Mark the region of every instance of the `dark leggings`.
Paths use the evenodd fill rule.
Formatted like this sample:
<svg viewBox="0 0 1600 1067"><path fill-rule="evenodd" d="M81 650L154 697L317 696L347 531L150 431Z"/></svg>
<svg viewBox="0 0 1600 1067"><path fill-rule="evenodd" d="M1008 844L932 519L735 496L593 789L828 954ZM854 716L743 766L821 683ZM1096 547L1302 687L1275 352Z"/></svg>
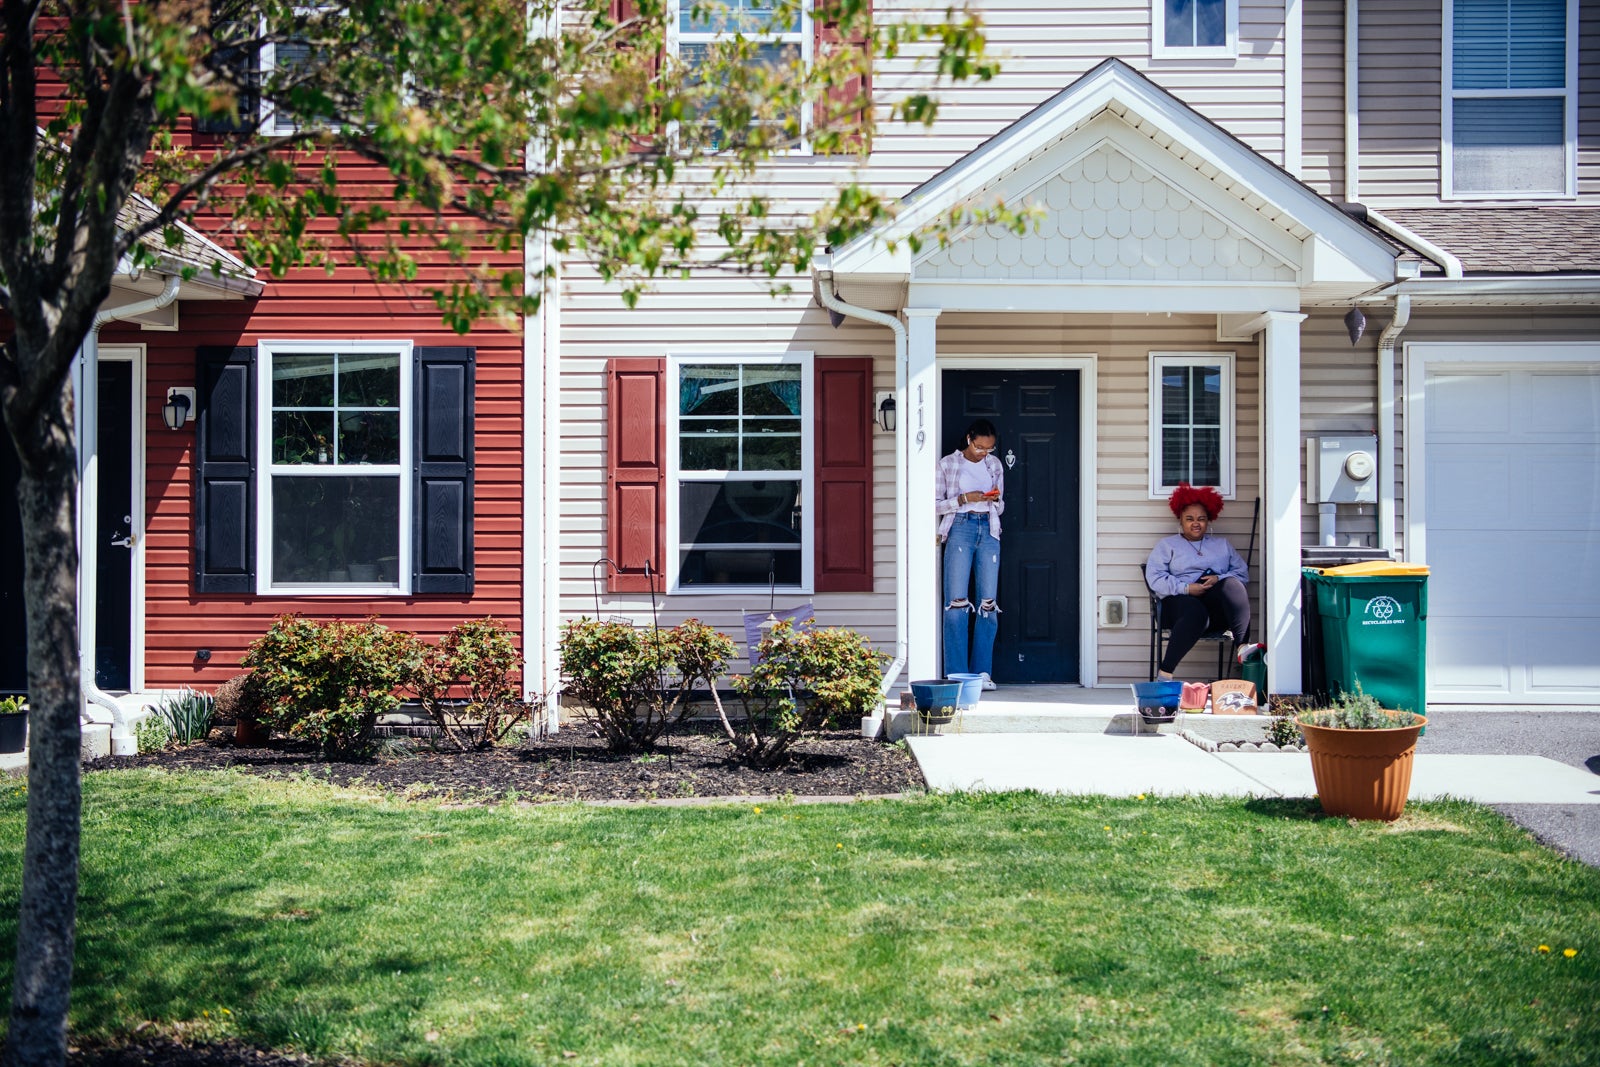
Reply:
<svg viewBox="0 0 1600 1067"><path fill-rule="evenodd" d="M1231 630L1236 644L1247 641L1251 616L1249 598L1244 583L1235 578L1226 578L1200 596L1181 594L1163 598L1160 605L1162 625L1171 631L1160 665L1162 671L1171 673L1208 629Z"/></svg>

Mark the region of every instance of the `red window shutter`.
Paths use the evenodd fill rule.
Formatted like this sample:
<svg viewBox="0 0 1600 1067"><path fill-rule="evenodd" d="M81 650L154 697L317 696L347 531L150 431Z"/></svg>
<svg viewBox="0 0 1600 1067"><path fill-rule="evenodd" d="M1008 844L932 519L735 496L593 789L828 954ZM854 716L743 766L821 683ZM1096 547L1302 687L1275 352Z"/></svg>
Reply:
<svg viewBox="0 0 1600 1067"><path fill-rule="evenodd" d="M872 360L868 358L834 358L815 361L816 518L815 587L818 592L869 592L873 589L872 488L873 419L871 410Z"/></svg>
<svg viewBox="0 0 1600 1067"><path fill-rule="evenodd" d="M607 551L618 568L610 574L609 589L614 592L642 592L662 588L666 520L665 360L657 358L621 358L611 360L608 367L608 478ZM648 560L652 577L645 574Z"/></svg>
<svg viewBox="0 0 1600 1067"><path fill-rule="evenodd" d="M860 53L860 70L840 85L830 90L818 108L815 118L819 124L826 121L840 126L841 134L835 150L840 153L853 153L870 147L869 123L872 91L871 83L872 53L870 32L866 26L855 27L846 42L835 17L831 17L828 2L817 4L813 17L815 54L820 57L837 53L841 49L854 49Z"/></svg>
<svg viewBox="0 0 1600 1067"><path fill-rule="evenodd" d="M621 26L640 17L641 13L638 0L609 0L608 14L613 24ZM658 128L648 138L636 134L630 146L631 151L640 153L653 150L658 147L656 142L665 135L665 124L657 124ZM652 45L652 53L647 62L636 73L644 80L653 81L661 68L663 56L660 48ZM620 31L618 49L632 52L637 46L636 39L647 36L642 26L636 25ZM647 87L642 83L637 87L642 99ZM661 39L658 27L653 39L659 43Z"/></svg>

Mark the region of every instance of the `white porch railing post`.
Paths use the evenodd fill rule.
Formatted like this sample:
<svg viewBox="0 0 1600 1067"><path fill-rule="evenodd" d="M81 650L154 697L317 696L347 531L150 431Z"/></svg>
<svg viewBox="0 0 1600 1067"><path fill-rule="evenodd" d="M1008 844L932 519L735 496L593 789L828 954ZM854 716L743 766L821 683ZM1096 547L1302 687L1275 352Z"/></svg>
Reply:
<svg viewBox="0 0 1600 1067"><path fill-rule="evenodd" d="M910 679L938 677L942 674L939 645L941 581L935 517L936 467L939 452L938 389L936 366L936 324L939 308L907 308L908 366L906 411L907 469L903 472L902 491L906 494L909 538L906 555L907 573L897 579L908 584L908 666Z"/></svg>
<svg viewBox="0 0 1600 1067"><path fill-rule="evenodd" d="M1268 312L1261 345L1263 379L1262 396L1264 433L1262 463L1263 541L1261 576L1263 583L1263 617L1257 631L1268 647L1269 685L1274 693L1295 694L1302 692L1301 621L1301 553L1302 523L1300 407L1301 377L1300 324L1307 316L1290 312Z"/></svg>

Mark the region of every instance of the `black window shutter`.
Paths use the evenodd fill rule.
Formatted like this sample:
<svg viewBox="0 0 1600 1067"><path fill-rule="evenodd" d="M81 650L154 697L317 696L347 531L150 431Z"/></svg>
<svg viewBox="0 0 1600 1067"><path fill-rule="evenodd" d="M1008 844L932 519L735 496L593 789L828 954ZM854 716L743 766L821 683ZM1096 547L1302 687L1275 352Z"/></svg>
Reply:
<svg viewBox="0 0 1600 1067"><path fill-rule="evenodd" d="M202 347L197 350L198 411L193 463L195 475L195 592L200 593L255 593L255 501L253 441L256 348L252 347Z"/></svg>
<svg viewBox="0 0 1600 1067"><path fill-rule="evenodd" d="M412 592L420 594L472 594L473 588L474 347L418 347L415 351L415 384L416 410L414 442L413 547Z"/></svg>

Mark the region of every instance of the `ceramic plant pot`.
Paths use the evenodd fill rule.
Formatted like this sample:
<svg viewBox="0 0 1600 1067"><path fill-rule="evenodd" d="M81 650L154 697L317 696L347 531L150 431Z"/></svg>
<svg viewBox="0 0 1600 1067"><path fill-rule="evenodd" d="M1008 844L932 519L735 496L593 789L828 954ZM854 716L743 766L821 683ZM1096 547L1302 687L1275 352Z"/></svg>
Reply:
<svg viewBox="0 0 1600 1067"><path fill-rule="evenodd" d="M1393 821L1401 815L1409 792L1416 742L1427 719L1420 717L1410 726L1381 729L1351 729L1300 724L1311 760L1320 805L1328 814L1370 820Z"/></svg>
<svg viewBox="0 0 1600 1067"><path fill-rule="evenodd" d="M235 734L235 745L246 747L258 747L266 744L270 737L270 730L252 717L240 716L236 723Z"/></svg>

